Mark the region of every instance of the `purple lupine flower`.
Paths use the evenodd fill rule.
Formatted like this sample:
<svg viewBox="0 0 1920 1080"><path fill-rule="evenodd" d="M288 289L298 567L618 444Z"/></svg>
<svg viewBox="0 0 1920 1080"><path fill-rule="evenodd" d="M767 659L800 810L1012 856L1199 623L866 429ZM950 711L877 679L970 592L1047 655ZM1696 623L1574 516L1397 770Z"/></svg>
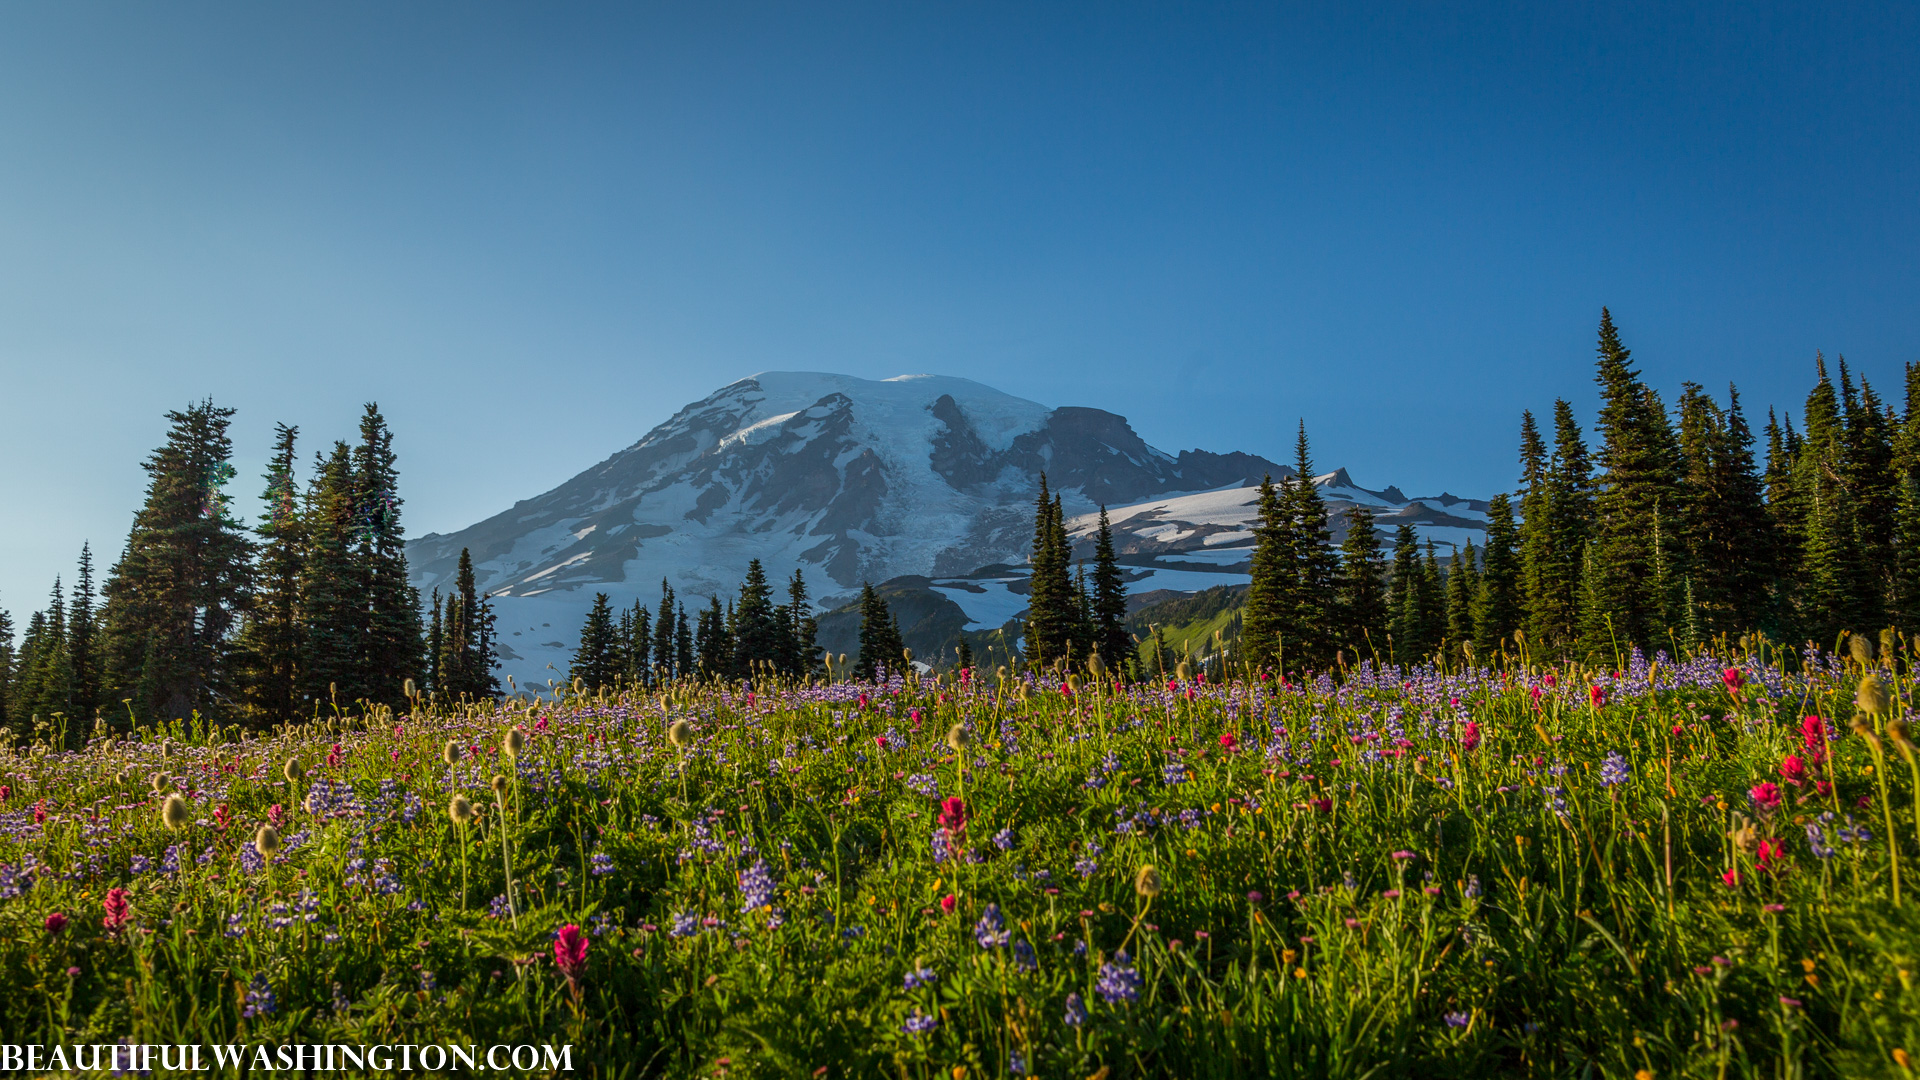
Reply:
<svg viewBox="0 0 1920 1080"><path fill-rule="evenodd" d="M1011 934L1005 929L1005 922L997 903L988 903L975 928L976 942L983 948L999 948L1007 945Z"/></svg>
<svg viewBox="0 0 1920 1080"><path fill-rule="evenodd" d="M1113 960L1102 964L1094 990L1109 1004L1130 1003L1137 999L1138 991L1142 981L1125 950L1115 953Z"/></svg>

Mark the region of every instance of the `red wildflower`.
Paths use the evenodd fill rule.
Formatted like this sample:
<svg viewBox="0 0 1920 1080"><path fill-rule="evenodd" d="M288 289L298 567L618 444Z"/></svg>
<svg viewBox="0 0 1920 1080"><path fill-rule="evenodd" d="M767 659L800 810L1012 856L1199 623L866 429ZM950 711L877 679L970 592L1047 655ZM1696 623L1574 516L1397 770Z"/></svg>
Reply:
<svg viewBox="0 0 1920 1080"><path fill-rule="evenodd" d="M1743 684L1743 674L1738 667L1728 667L1723 672L1723 682L1730 693L1738 696Z"/></svg>
<svg viewBox="0 0 1920 1080"><path fill-rule="evenodd" d="M283 828L286 823L287 815L282 805L276 803L271 806L267 813L268 823L277 829Z"/></svg>
<svg viewBox="0 0 1920 1080"><path fill-rule="evenodd" d="M1749 798L1760 810L1770 812L1778 809L1782 802L1782 794L1778 786L1770 781L1766 781L1752 787L1749 791Z"/></svg>
<svg viewBox="0 0 1920 1080"><path fill-rule="evenodd" d="M1331 798L1317 798L1311 800L1311 804L1316 811L1322 813L1331 813L1333 806Z"/></svg>
<svg viewBox="0 0 1920 1080"><path fill-rule="evenodd" d="M1826 737L1825 722L1816 715L1809 715L1803 718L1802 727L1803 747L1808 750L1817 750L1824 751Z"/></svg>
<svg viewBox="0 0 1920 1080"><path fill-rule="evenodd" d="M1238 742L1236 736L1230 733L1223 733L1219 738L1219 744L1227 751L1232 752L1237 748Z"/></svg>
<svg viewBox="0 0 1920 1080"><path fill-rule="evenodd" d="M963 800L956 796L943 800L941 811L938 817L938 823L951 834L962 832L965 828L967 821L967 810Z"/></svg>
<svg viewBox="0 0 1920 1080"><path fill-rule="evenodd" d="M0 785L0 802L5 802L10 800L11 793L11 789L10 785Z"/></svg>
<svg viewBox="0 0 1920 1080"><path fill-rule="evenodd" d="M43 825L46 821L48 816L45 799L38 800L33 809L32 816L33 820L36 825Z"/></svg>
<svg viewBox="0 0 1920 1080"><path fill-rule="evenodd" d="M1725 885L1731 888L1736 887L1739 883L1739 877L1737 869L1730 868L1722 873L1722 880Z"/></svg>
<svg viewBox="0 0 1920 1080"><path fill-rule="evenodd" d="M1778 768L1779 775L1789 784L1798 787L1803 785L1807 778L1805 763L1798 755L1787 755Z"/></svg>
<svg viewBox="0 0 1920 1080"><path fill-rule="evenodd" d="M116 932L130 921L131 915L126 890L120 887L114 887L108 891L103 903L104 913L101 926L110 932Z"/></svg>
<svg viewBox="0 0 1920 1080"><path fill-rule="evenodd" d="M1756 857L1756 868L1766 872L1776 872L1785 867L1786 857L1782 844L1776 839L1762 839L1758 845Z"/></svg>
<svg viewBox="0 0 1920 1080"><path fill-rule="evenodd" d="M957 904L957 899L953 894L949 894L940 900L940 905L941 909L944 914L951 914L956 910Z"/></svg>
<svg viewBox="0 0 1920 1080"><path fill-rule="evenodd" d="M1543 678L1544 685L1551 688L1557 685L1556 675L1551 672L1547 672Z"/></svg>
<svg viewBox="0 0 1920 1080"><path fill-rule="evenodd" d="M1589 696L1590 704L1595 708L1603 707L1606 703L1606 689L1598 684L1589 686Z"/></svg>
<svg viewBox="0 0 1920 1080"><path fill-rule="evenodd" d="M65 929L69 921L68 917L62 913L57 911L51 913L45 918L44 925L46 932L53 934L59 934Z"/></svg>
<svg viewBox="0 0 1920 1080"><path fill-rule="evenodd" d="M584 975L589 942L577 924L567 924L560 929L553 943L553 950L556 966L577 995L579 980Z"/></svg>
<svg viewBox="0 0 1920 1080"><path fill-rule="evenodd" d="M1481 740L1481 732L1476 722L1469 720L1462 737L1462 748L1466 751L1471 752L1477 748Z"/></svg>

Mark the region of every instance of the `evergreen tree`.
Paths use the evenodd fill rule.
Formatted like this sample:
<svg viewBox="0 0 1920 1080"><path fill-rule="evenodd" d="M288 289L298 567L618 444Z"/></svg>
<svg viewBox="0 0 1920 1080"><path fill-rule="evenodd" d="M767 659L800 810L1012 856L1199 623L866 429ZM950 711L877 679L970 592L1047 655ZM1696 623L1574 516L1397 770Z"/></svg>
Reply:
<svg viewBox="0 0 1920 1080"><path fill-rule="evenodd" d="M23 738L31 734L30 725L35 716L35 699L38 693L38 682L34 677L36 661L46 635L46 613L35 611L30 617L13 665L13 674L8 701L9 714L13 719L12 729L15 735Z"/></svg>
<svg viewBox="0 0 1920 1080"><path fill-rule="evenodd" d="M780 615L772 601L772 590L761 562L757 558L750 561L734 612L733 658L732 667L735 677L758 678L767 664L782 666L789 652L789 637Z"/></svg>
<svg viewBox="0 0 1920 1080"><path fill-rule="evenodd" d="M73 717L91 719L97 715L101 704L99 659L97 655L92 558L89 545L83 542L75 589L68 604L67 643L70 684L68 711Z"/></svg>
<svg viewBox="0 0 1920 1080"><path fill-rule="evenodd" d="M1482 570L1472 602L1471 619L1476 658L1482 665L1490 665L1498 652L1521 625L1520 572L1516 531L1509 496L1501 493L1490 499Z"/></svg>
<svg viewBox="0 0 1920 1080"><path fill-rule="evenodd" d="M307 559L306 522L298 503L296 441L298 428L277 424L274 452L267 469L263 517L255 532L259 540L252 595L239 646L246 660L245 698L253 713L268 722L290 720L299 714L303 687L300 665L305 651L305 620L301 596L303 572Z"/></svg>
<svg viewBox="0 0 1920 1080"><path fill-rule="evenodd" d="M619 630L619 659L623 681L642 686L651 684L652 621L649 611L637 600L623 614Z"/></svg>
<svg viewBox="0 0 1920 1080"><path fill-rule="evenodd" d="M1848 470L1841 396L1836 393L1822 357L1816 356L1817 384L1808 399L1803 415L1805 430L1801 444L1793 453L1793 485L1801 518L1796 541L1798 557L1793 623L1797 633L1830 650L1841 632L1871 626L1877 613L1871 578L1864 565L1859 525L1845 480Z"/></svg>
<svg viewBox="0 0 1920 1080"><path fill-rule="evenodd" d="M305 651L299 666L303 698L324 704L336 703L343 708L367 697L363 646L368 637L367 584L363 576L364 564L355 554L359 516L350 448L345 442L336 442L330 455L316 461L316 475L308 490L306 515L307 557L301 579L300 608L304 623ZM476 674L456 665L453 675L463 693L473 695ZM468 621L478 613L465 595L461 596L462 634L472 632ZM452 642L464 658L468 642ZM471 562L462 564L462 571L471 577Z"/></svg>
<svg viewBox="0 0 1920 1080"><path fill-rule="evenodd" d="M607 594L598 592L581 630L577 648L569 665L568 679L590 691L619 687L622 680L619 643L615 635L611 608Z"/></svg>
<svg viewBox="0 0 1920 1080"><path fill-rule="evenodd" d="M14 723L15 715L11 710L17 666L14 627L9 613L4 609L0 609L0 745L8 745L6 741L17 734Z"/></svg>
<svg viewBox="0 0 1920 1080"><path fill-rule="evenodd" d="M1577 637L1584 583L1582 576L1591 521L1590 468L1585 444L1569 403L1562 399L1555 402L1555 446L1544 473L1528 487L1521 555L1521 577L1531 654L1543 659L1565 654ZM1528 449L1523 443L1523 458Z"/></svg>
<svg viewBox="0 0 1920 1080"><path fill-rule="evenodd" d="M233 473L228 428L233 410L213 406L210 401L167 415L171 425L166 442L143 464L149 479L144 505L137 514L126 547L106 582L99 635L103 699L129 699L134 715L143 722L189 716L196 710L218 714L231 698L227 663L234 625L247 593L251 546L242 529L228 514L229 497L221 490Z"/></svg>
<svg viewBox="0 0 1920 1080"><path fill-rule="evenodd" d="M1106 508L1101 506L1096 543L1092 604L1094 624L1094 649L1108 669L1119 672L1127 658L1134 654L1134 646L1124 627L1127 601L1125 583L1117 562ZM962 667L971 667L970 648Z"/></svg>
<svg viewBox="0 0 1920 1080"><path fill-rule="evenodd" d="M902 645L899 638L898 625L889 607L870 584L863 584L860 602L861 619L858 656L853 673L855 679L864 681L876 679L882 670L895 671L900 670Z"/></svg>
<svg viewBox="0 0 1920 1080"><path fill-rule="evenodd" d="M780 667L781 673L796 677L810 677L819 666L820 648L817 643L817 621L812 612L808 590L802 573L797 567L788 584L788 602L779 609L778 615L784 629L783 638L786 653Z"/></svg>
<svg viewBox="0 0 1920 1080"><path fill-rule="evenodd" d="M956 667L962 671L971 671L975 662L973 653L969 642L963 634L958 640L956 652ZM0 619L4 619L4 612L0 612Z"/></svg>
<svg viewBox="0 0 1920 1080"><path fill-rule="evenodd" d="M1456 547L1445 579L1447 652L1451 661L1463 660L1466 652L1461 646L1471 644L1474 639L1474 626L1472 616L1472 604L1478 592L1477 557L1470 543L1463 548Z"/></svg>
<svg viewBox="0 0 1920 1080"><path fill-rule="evenodd" d="M36 615L30 624L24 668L20 682L16 713L25 718L37 717L49 723L55 713L71 716L72 669L69 647L67 612L62 582L56 577L47 610Z"/></svg>
<svg viewBox="0 0 1920 1080"><path fill-rule="evenodd" d="M1024 652L1030 663L1040 667L1066 657L1075 636L1077 617L1074 602L1060 501L1049 493L1046 476L1042 472L1036 506L1035 528L1030 559L1031 569L1028 617L1025 629Z"/></svg>
<svg viewBox="0 0 1920 1080"><path fill-rule="evenodd" d="M353 555L358 565L354 579L363 589L358 684L368 701L399 707L405 703L404 684L425 675L419 594L408 582L396 463L391 434L376 404L367 403L360 426L361 441L353 455L353 504L358 518Z"/></svg>
<svg viewBox="0 0 1920 1080"><path fill-rule="evenodd" d="M1444 645L1447 629L1447 617L1444 579L1437 556L1435 543L1430 537L1425 543L1425 556L1420 566L1414 596L1415 616L1419 623L1419 640L1427 643L1429 655Z"/></svg>
<svg viewBox="0 0 1920 1080"><path fill-rule="evenodd" d="M1338 625L1337 599L1339 564L1331 544L1326 506L1315 483L1304 421L1299 424L1296 445L1295 476L1288 481L1281 499L1281 518L1287 537L1282 549L1290 558L1284 595L1282 642L1298 642L1298 650L1289 649L1291 661L1304 669L1326 669L1332 665L1335 649L1326 629Z"/></svg>
<svg viewBox="0 0 1920 1080"><path fill-rule="evenodd" d="M670 682L682 671L676 663L676 641L675 602L673 590L664 577L662 583L662 596L654 626L653 665L656 678L663 684Z"/></svg>
<svg viewBox="0 0 1920 1080"><path fill-rule="evenodd" d="M1388 646L1389 611L1387 593L1387 568L1380 549L1373 511L1364 504L1356 504L1347 511L1347 534L1341 549L1338 605L1341 625L1356 657L1375 655Z"/></svg>
<svg viewBox="0 0 1920 1080"><path fill-rule="evenodd" d="M454 594L448 598L442 620L440 669L442 686L438 689L450 700L478 700L496 698L500 693L499 681L494 673L496 653L494 619L489 595L479 593L469 549L463 548L458 564Z"/></svg>
<svg viewBox="0 0 1920 1080"><path fill-rule="evenodd" d="M442 666L445 651L445 642L443 618L443 604L440 592L436 587L431 594L431 614L427 642L427 670L428 688L435 693L443 692L445 673Z"/></svg>
<svg viewBox="0 0 1920 1080"><path fill-rule="evenodd" d="M1396 528L1388 601L1392 635L1392 660L1400 665L1417 663L1434 645L1424 637L1425 625L1418 606L1421 574L1417 534L1411 524L1403 522Z"/></svg>
<svg viewBox="0 0 1920 1080"><path fill-rule="evenodd" d="M694 640L699 673L703 679L722 679L731 677L734 657L725 622L725 614L717 595L710 596L710 605L698 614Z"/></svg>
<svg viewBox="0 0 1920 1080"><path fill-rule="evenodd" d="M1610 646L1608 627L1619 641L1643 644L1665 639L1672 625L1674 599L1671 592L1681 551L1668 530L1658 527L1656 518L1679 503L1678 447L1659 401L1630 364L1630 351L1622 345L1608 311L1603 309L1599 333L1597 372L1603 402L1599 417L1601 478L1594 501L1594 538L1596 542L1592 571L1600 576L1587 591L1593 606L1582 614L1582 647L1590 653Z"/></svg>
<svg viewBox="0 0 1920 1080"><path fill-rule="evenodd" d="M693 626L690 622L683 602L677 602L676 607L677 613L673 622L673 668L680 677L690 677L696 672L695 663Z"/></svg>
<svg viewBox="0 0 1920 1080"><path fill-rule="evenodd" d="M1249 587L1241 614L1240 644L1243 658L1257 668L1277 667L1281 662L1282 638L1290 605L1287 593L1293 556L1289 548L1291 536L1279 494L1270 475L1264 477L1258 489L1256 519L1253 529L1255 544L1251 558Z"/></svg>

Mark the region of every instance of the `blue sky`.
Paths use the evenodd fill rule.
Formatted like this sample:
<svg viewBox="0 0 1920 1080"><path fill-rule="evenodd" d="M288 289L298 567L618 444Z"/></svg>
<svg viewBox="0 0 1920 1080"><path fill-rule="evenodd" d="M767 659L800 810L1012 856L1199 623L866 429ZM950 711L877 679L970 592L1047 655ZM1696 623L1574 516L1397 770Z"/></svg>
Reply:
<svg viewBox="0 0 1920 1080"><path fill-rule="evenodd" d="M1161 448L1241 449L1283 459L1304 416L1321 466L1347 465L1362 484L1483 496L1512 486L1519 411L1567 395L1591 416L1593 331L1605 303L1656 386L1737 381L1754 412L1803 400L1816 349L1839 354L1889 394L1920 351L1920 18L1911 5L1362 5L1096 4L148 5L57 3L0 7L0 585L0 601L21 623L89 538L104 565L119 553L166 410L205 396L235 407L241 505L251 511L274 422L298 423L308 452L352 432L361 402L377 399L395 427L410 532L456 529L562 481L726 381L766 368L964 375L1035 400L1119 411Z"/></svg>

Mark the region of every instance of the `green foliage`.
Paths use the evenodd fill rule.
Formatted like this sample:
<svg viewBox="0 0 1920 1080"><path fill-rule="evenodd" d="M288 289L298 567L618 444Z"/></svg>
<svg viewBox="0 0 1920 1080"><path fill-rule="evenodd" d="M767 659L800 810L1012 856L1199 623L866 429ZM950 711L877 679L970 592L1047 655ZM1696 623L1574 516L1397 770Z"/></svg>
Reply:
<svg viewBox="0 0 1920 1080"><path fill-rule="evenodd" d="M601 1075L741 1077L1012 1074L1067 1076L1549 1076L1892 1075L1920 1035L1920 998L1908 971L1920 937L1914 898L1894 900L1892 868L1920 856L1912 777L1847 726L1855 677L1827 664L1793 675L1768 651L1606 675L1575 668L1363 673L1340 688L1256 683L1063 692L990 679L762 686L755 704L719 687L424 709L402 721L383 708L237 739L233 729L183 722L8 763L9 801L45 818L0 836L0 1023L17 1043L531 1043L569 1046L575 1071ZM497 800L487 785L499 761L442 758L445 745L493 747L518 723L524 767ZM152 791L196 782L186 822L166 828ZM581 927L585 962L571 977L555 965L555 932ZM1900 703L1915 689L1897 656L1878 669ZM964 779L944 742L953 724L971 732ZM268 863L251 843L269 821L288 839ZM457 794L482 808L463 824L443 810ZM965 825L936 822L947 797L962 799ZM1830 719L1809 736L1799 717L1810 708Z"/></svg>

